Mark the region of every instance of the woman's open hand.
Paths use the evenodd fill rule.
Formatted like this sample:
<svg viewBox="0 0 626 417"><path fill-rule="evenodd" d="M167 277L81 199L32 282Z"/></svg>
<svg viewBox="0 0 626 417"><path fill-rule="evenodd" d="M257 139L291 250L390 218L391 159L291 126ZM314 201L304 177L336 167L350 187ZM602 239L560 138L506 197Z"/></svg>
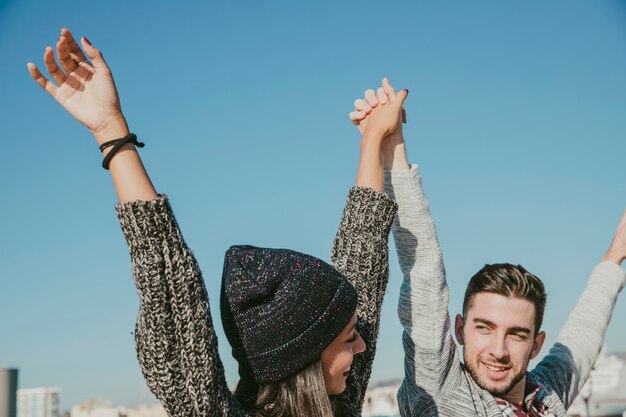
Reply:
<svg viewBox="0 0 626 417"><path fill-rule="evenodd" d="M122 113L118 93L111 72L100 51L91 45L85 37L81 37L81 44L85 54L78 45L70 31L64 28L56 45L58 64L51 47L45 47L44 62L52 81L43 76L35 64L28 62L27 67L32 78L73 116L91 130L100 145L105 141L123 136L127 133L128 129Z"/></svg>

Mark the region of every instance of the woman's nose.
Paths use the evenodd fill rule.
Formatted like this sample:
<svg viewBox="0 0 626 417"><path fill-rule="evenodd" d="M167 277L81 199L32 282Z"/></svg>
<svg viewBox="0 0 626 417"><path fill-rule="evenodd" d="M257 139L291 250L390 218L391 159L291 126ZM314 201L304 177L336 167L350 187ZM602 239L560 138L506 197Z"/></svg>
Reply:
<svg viewBox="0 0 626 417"><path fill-rule="evenodd" d="M358 339L355 343L356 345L354 349L354 354L358 354L363 352L366 350L366 346L364 341L362 337L359 335Z"/></svg>

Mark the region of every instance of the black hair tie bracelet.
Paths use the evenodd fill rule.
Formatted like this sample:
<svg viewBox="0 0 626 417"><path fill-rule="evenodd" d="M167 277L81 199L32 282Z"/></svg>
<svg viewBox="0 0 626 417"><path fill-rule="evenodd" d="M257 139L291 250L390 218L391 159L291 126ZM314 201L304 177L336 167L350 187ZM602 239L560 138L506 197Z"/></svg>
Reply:
<svg viewBox="0 0 626 417"><path fill-rule="evenodd" d="M102 167L108 171L110 162L113 157L119 150L123 146L128 143L132 143L139 148L144 148L145 144L137 141L136 134L130 133L128 135L122 138L108 141L100 145L99 148L101 152L105 149L109 147L113 147L107 154L104 158L102 163Z"/></svg>

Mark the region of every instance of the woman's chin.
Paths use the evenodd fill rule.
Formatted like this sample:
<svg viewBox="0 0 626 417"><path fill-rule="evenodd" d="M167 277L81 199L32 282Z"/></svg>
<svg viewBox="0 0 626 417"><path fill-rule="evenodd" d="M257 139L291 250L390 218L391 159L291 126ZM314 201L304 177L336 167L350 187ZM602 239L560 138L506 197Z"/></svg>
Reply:
<svg viewBox="0 0 626 417"><path fill-rule="evenodd" d="M331 387L326 386L326 391L329 396L334 396L342 394L345 391L346 387L346 378L342 377L342 381L338 381Z"/></svg>

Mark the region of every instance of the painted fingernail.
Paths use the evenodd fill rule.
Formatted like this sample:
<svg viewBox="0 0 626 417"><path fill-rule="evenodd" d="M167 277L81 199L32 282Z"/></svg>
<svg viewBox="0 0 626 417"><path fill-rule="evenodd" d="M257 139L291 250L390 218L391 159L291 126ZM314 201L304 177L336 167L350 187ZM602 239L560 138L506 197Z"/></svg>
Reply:
<svg viewBox="0 0 626 417"><path fill-rule="evenodd" d="M408 88L407 90L406 88L405 90L408 95L409 91Z"/></svg>
<svg viewBox="0 0 626 417"><path fill-rule="evenodd" d="M92 46L92 45L89 40L85 37L83 35L83 38L88 45Z"/></svg>

